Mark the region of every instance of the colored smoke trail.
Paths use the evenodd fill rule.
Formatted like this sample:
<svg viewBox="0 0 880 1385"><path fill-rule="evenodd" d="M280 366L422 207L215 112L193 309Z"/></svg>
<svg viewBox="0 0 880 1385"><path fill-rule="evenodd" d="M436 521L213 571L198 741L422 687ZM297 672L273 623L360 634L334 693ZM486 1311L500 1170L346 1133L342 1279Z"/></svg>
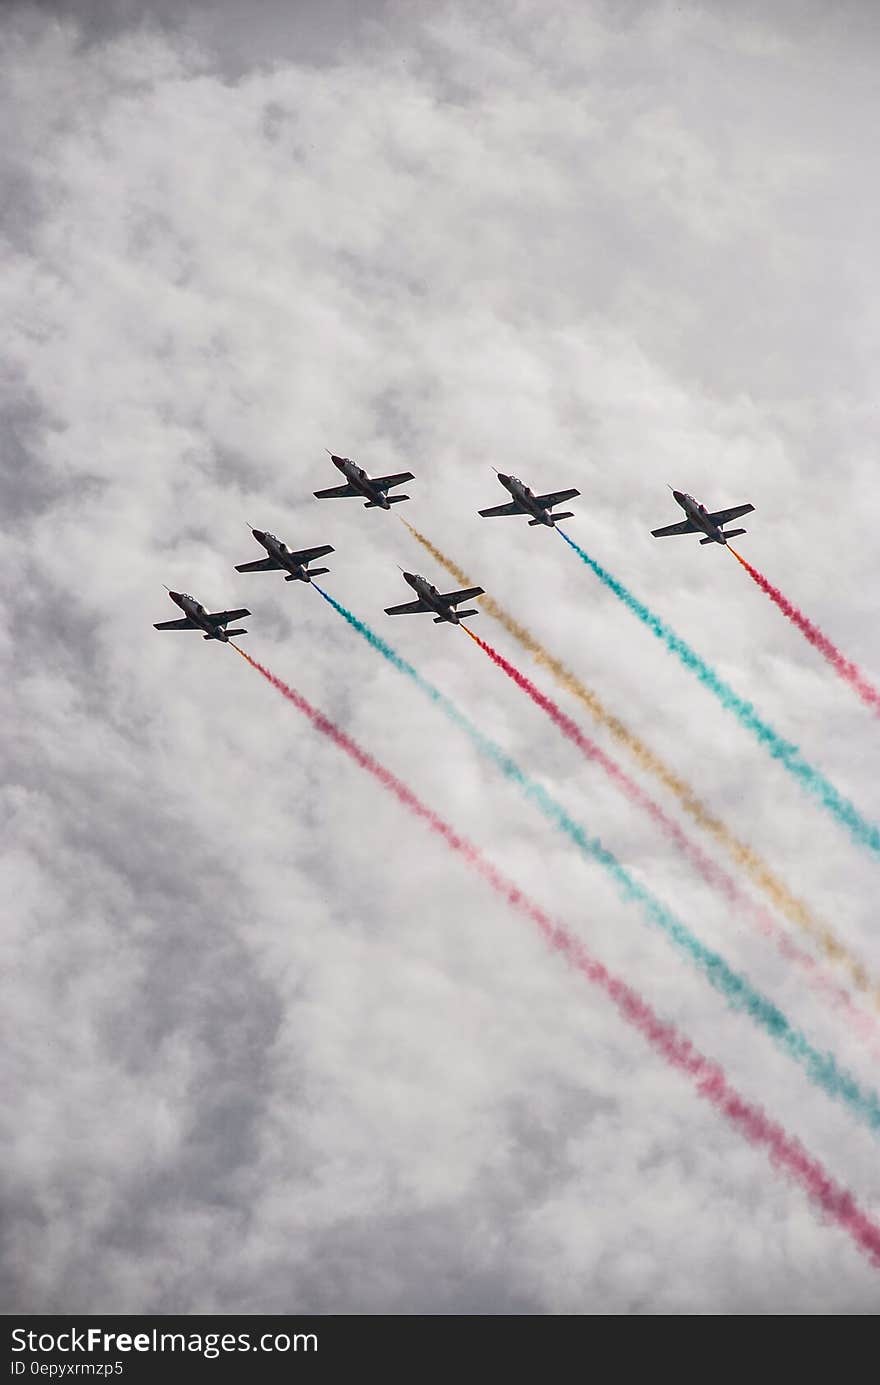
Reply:
<svg viewBox="0 0 880 1385"><path fill-rule="evenodd" d="M742 726L753 733L760 743L823 804L841 825L847 828L855 841L880 855L880 828L863 817L856 807L841 795L821 772L808 763L793 744L784 740L758 716L752 704L739 697L699 655L663 621L652 612L560 528L560 537L645 626L714 694L722 705L736 716Z"/></svg>
<svg viewBox="0 0 880 1385"><path fill-rule="evenodd" d="M785 1170L828 1218L834 1221L851 1236L875 1268L880 1269L880 1227L858 1205L850 1192L836 1184L828 1172L782 1127L731 1087L721 1067L704 1056L672 1024L664 1022L637 992L605 969L571 933L557 924L430 808L423 804L411 790L294 690L233 643L234 650L302 713L315 728L367 772L469 864L507 903L532 920L548 944L612 1001L622 1017L643 1035L654 1050L671 1066L689 1077L698 1095L725 1117L751 1145L767 1150L774 1165Z"/></svg>
<svg viewBox="0 0 880 1385"><path fill-rule="evenodd" d="M746 978L733 970L721 956L703 944L652 892L638 882L597 838L592 838L540 784L525 773L500 747L482 733L457 707L366 625L313 581L312 588L350 624L378 653L419 687L497 768L523 791L549 821L567 835L587 859L597 861L612 876L622 898L640 904L646 914L702 974L734 1010L743 1011L806 1071L810 1079L835 1099L839 1099L876 1131L880 1130L880 1098L871 1090L863 1091L852 1077L839 1067L832 1054L818 1052L775 1005L754 988Z"/></svg>
<svg viewBox="0 0 880 1385"><path fill-rule="evenodd" d="M789 920L815 940L828 960L842 966L857 989L869 994L874 1006L880 1010L880 989L870 978L863 964L849 952L828 925L823 922L781 881L753 848L742 842L697 796L694 790L630 729L603 705L599 698L560 660L549 653L529 630L518 622L491 596L478 597L480 609L498 622L541 665L547 668L562 687L573 695L610 734L631 753L641 768L655 777L678 801L685 812L726 850L751 879ZM410 524L400 517L412 535L450 574L462 588L476 585L475 580Z"/></svg>
<svg viewBox="0 0 880 1385"><path fill-rule="evenodd" d="M833 643L761 573L728 544L728 551L732 554L758 585L807 639L826 659L838 675L852 687L864 703L880 714L880 693L868 680L855 664L846 659Z"/></svg>
<svg viewBox="0 0 880 1385"><path fill-rule="evenodd" d="M794 946L765 909L756 908L732 877L715 863L648 794L588 737L562 709L498 651L463 624L464 633L546 713L561 732L589 760L599 765L630 802L645 811L697 870L706 883L719 891L732 907L750 916L764 935L772 940L782 954L805 972L809 984L846 1014L849 1021L867 1040L877 1040L877 1027L871 1018L857 1009L848 994L828 980L817 968L813 957Z"/></svg>

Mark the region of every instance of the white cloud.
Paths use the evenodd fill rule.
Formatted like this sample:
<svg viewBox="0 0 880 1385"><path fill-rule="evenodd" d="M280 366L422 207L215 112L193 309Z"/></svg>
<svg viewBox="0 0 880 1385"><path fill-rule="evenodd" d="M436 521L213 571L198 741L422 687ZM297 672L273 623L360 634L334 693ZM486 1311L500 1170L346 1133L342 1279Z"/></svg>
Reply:
<svg viewBox="0 0 880 1385"><path fill-rule="evenodd" d="M401 587L396 561L438 575L395 517L311 499L330 474L325 445L378 469L412 467L410 517L538 633L878 970L869 861L550 534L475 518L497 495L489 463L505 463L538 487L580 486L572 533L669 620L869 814L880 815L880 756L870 717L727 558L647 533L671 514L667 479L719 504L755 501L747 551L868 670L880 671L880 639L873 616L875 194L857 156L876 117L865 30L712 11L522 4L412 16L379 5L349 30L350 11L264 8L250 31L196 8L147 26L124 4L105 31L92 8L10 10L4 21L4 124L17 132L1 229L10 243L2 285L6 603L1 627L9 701L3 881L11 909L8 1027L17 1110L10 1131L13 1302L32 1311L765 1311L864 1311L876 1300L874 1270L679 1080L469 872L225 650L150 630L167 612L162 582L253 609L247 646L372 750L682 1026L876 1210L880 1203L874 1141L719 1000L406 683L309 592L231 570L253 554L245 519L301 544L333 542L331 591L372 623L815 1037L870 1082L865 1051L496 671L454 631L383 619ZM524 655L483 615L480 632L531 672Z"/></svg>

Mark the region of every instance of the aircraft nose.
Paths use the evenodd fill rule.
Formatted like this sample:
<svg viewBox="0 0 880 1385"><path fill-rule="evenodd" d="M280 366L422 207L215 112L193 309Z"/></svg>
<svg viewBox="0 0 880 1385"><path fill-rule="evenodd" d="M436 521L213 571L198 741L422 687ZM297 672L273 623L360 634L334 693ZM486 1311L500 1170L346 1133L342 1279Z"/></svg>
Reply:
<svg viewBox="0 0 880 1385"><path fill-rule="evenodd" d="M499 472L498 475L500 481L505 484L509 483L510 478L509 476Z"/></svg>
<svg viewBox="0 0 880 1385"><path fill-rule="evenodd" d="M252 532L254 536L258 541L262 542L265 537L265 532L254 528Z"/></svg>
<svg viewBox="0 0 880 1385"><path fill-rule="evenodd" d="M403 574L405 578L408 582L412 582L414 579L414 574L404 571Z"/></svg>
<svg viewBox="0 0 880 1385"><path fill-rule="evenodd" d="M684 496L682 492L673 489L673 495L676 501L680 502L683 500Z"/></svg>
<svg viewBox="0 0 880 1385"><path fill-rule="evenodd" d="M174 601L180 601L181 597L181 593L173 591L169 589L169 594Z"/></svg>

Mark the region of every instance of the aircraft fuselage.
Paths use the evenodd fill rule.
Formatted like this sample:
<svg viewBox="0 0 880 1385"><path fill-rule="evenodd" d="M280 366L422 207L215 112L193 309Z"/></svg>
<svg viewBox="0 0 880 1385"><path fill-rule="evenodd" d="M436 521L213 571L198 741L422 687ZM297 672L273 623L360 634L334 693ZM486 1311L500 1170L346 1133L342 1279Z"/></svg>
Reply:
<svg viewBox="0 0 880 1385"><path fill-rule="evenodd" d="M404 572L404 578L421 600L425 602L436 615L444 620L457 625L461 623L459 615L453 604L445 599L435 586L420 575Z"/></svg>
<svg viewBox="0 0 880 1385"><path fill-rule="evenodd" d="M550 527L555 527L555 519L550 510L539 504L534 494L528 486L515 477L497 473L500 481L519 504L538 521Z"/></svg>
<svg viewBox="0 0 880 1385"><path fill-rule="evenodd" d="M169 591L169 595L185 614L191 620L205 633L207 638L217 639L222 642L228 642L229 637L224 627L210 620L208 613L202 604L188 594Z"/></svg>
<svg viewBox="0 0 880 1385"><path fill-rule="evenodd" d="M348 483L353 487L372 504L387 510L391 508L386 492L374 486L366 471L350 459L338 457L331 454L332 463L343 475Z"/></svg>
<svg viewBox="0 0 880 1385"><path fill-rule="evenodd" d="M295 579L310 583L311 575L306 564L299 563L294 560L288 547L274 535L266 531L253 530L253 535L266 550L267 554L277 562Z"/></svg>
<svg viewBox="0 0 880 1385"><path fill-rule="evenodd" d="M711 519L705 507L688 494L673 489L672 493L674 498L684 511L688 519L709 538L716 543L726 546L727 542L727 537L722 528Z"/></svg>

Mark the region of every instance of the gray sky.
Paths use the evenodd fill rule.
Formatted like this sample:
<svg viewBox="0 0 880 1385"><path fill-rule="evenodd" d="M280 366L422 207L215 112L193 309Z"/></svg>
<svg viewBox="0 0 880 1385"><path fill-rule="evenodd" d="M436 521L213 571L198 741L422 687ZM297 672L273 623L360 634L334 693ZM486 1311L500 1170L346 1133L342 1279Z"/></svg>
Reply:
<svg viewBox="0 0 880 1385"><path fill-rule="evenodd" d="M509 468L540 490L579 486L571 534L655 607L871 818L880 817L877 723L725 554L648 534L676 517L666 481L721 507L748 498L757 506L743 550L876 678L880 673L876 604L878 287L876 6L588 4L181 4L73 1L4 7L2 41L2 399L4 741L2 882L7 909L5 1304L19 1312L872 1312L877 1272L756 1152L749 1149L511 912L226 649L150 629L173 614L161 584L193 592L209 606L250 605L248 649L335 718L644 993L880 1216L877 1144L702 982L433 709L308 590L232 569L257 554L244 521L270 528L297 547L334 543L328 585L499 741L690 924L868 1084L877 1062L462 635L426 622L386 622L381 607L406 598L396 562L442 579L394 516L311 498L334 478L323 448L416 476L403 512L498 596L683 776L879 972L873 864L549 533L475 515L503 498L489 466ZM474 627L532 674L528 658L484 615Z"/></svg>

